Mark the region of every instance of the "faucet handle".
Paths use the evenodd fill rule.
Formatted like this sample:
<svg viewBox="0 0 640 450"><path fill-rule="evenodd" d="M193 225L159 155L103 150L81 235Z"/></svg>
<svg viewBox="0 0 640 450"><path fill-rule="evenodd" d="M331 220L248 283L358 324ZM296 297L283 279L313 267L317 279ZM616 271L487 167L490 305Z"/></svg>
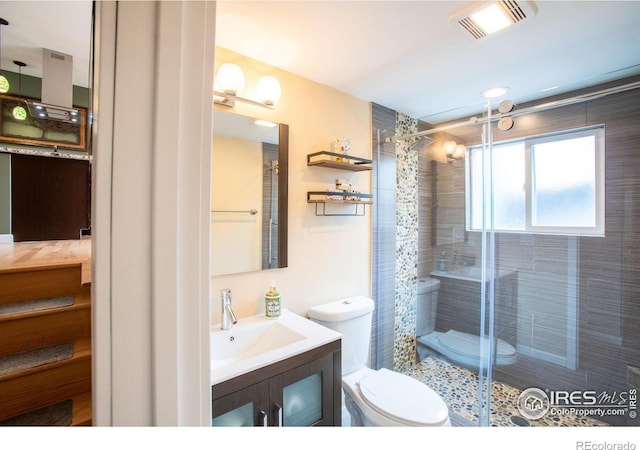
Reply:
<svg viewBox="0 0 640 450"><path fill-rule="evenodd" d="M233 324L237 324L237 319L231 305L231 289L221 289L221 298L222 302L221 309L221 329L225 330L229 330Z"/></svg>

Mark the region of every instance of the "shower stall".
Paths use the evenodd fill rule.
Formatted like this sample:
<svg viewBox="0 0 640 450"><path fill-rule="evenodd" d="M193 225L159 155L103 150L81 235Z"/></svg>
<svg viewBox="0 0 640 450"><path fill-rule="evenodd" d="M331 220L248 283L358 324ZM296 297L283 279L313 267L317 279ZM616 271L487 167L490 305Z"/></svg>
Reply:
<svg viewBox="0 0 640 450"><path fill-rule="evenodd" d="M483 115L434 127L380 105L372 105L374 176L372 292L376 303L371 359L371 367L392 369L416 377L440 394L449 408L454 424L474 426L638 426L636 395L640 380L640 179L640 79L634 78L529 104L515 105L508 101L488 100Z"/></svg>

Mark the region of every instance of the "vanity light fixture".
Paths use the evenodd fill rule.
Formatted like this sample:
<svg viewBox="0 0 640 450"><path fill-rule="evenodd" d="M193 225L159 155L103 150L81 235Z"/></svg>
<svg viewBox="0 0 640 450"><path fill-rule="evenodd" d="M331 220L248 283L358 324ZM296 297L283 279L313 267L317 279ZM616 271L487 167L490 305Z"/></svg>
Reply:
<svg viewBox="0 0 640 450"><path fill-rule="evenodd" d="M260 101L266 105L272 106L275 105L280 98L281 94L281 89L279 81L275 77L271 76L262 76L259 80L256 87L256 91Z"/></svg>
<svg viewBox="0 0 640 450"><path fill-rule="evenodd" d="M10 88L10 84L7 78L0 73L0 93L4 94L8 92ZM9 22L2 18L0 18L0 29L1 31L2 25L7 25L10 23ZM1 60L1 47L2 49L1 42L1 32L0 35L0 62Z"/></svg>
<svg viewBox="0 0 640 450"><path fill-rule="evenodd" d="M256 106L264 107L270 109L275 109L275 105L280 98L281 94L281 89L279 81L274 76L264 76L260 78L256 86L256 92L259 98L256 100L249 99L238 95L244 87L245 78L242 69L237 65L230 63L225 63L220 66L217 72L215 79L214 90L214 103L222 106L235 107L235 101L239 101Z"/></svg>
<svg viewBox="0 0 640 450"><path fill-rule="evenodd" d="M454 161L462 159L464 155L466 150L465 146L461 144L458 144L454 141L450 140L444 142L443 147L446 153L447 162L451 163Z"/></svg>
<svg viewBox="0 0 640 450"><path fill-rule="evenodd" d="M245 79L242 69L237 65L230 63L225 63L219 67L216 77L216 82L223 93L235 96L239 92L244 88Z"/></svg>

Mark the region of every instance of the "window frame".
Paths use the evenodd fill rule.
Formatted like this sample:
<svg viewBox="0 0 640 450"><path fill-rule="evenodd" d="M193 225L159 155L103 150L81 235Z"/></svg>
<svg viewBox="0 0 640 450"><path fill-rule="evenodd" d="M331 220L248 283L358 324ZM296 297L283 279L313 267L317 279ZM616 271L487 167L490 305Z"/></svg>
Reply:
<svg viewBox="0 0 640 450"><path fill-rule="evenodd" d="M605 128L603 124L586 127L566 130L550 133L494 142L493 146L509 145L522 142L524 146L524 170L525 224L524 229L501 229L493 227L494 231L502 233L559 235L604 237L605 233ZM595 190L595 227L549 226L533 226L533 202L534 188L533 159L536 145L551 142L581 138L588 136L594 136ZM471 152L482 151L483 145L476 145L467 148L465 160L465 212L466 230L472 232L480 232L482 228L473 228L473 182L472 177L474 173L482 173L482 168L477 169L472 166Z"/></svg>

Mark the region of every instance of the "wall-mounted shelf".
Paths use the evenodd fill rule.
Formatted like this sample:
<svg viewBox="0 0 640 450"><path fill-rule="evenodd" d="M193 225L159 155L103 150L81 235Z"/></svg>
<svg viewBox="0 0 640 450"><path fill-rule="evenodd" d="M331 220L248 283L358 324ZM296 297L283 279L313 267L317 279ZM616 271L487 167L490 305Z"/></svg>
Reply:
<svg viewBox="0 0 640 450"><path fill-rule="evenodd" d="M309 191L307 194L307 202L315 205L315 216L364 216L367 205L373 204L373 194L353 193L338 191ZM351 213L328 213L326 204L345 205L355 206L355 211Z"/></svg>
<svg viewBox="0 0 640 450"><path fill-rule="evenodd" d="M317 166L343 170L356 171L363 171L372 170L372 160L363 158L357 157L326 151L321 151L307 155L307 166Z"/></svg>

